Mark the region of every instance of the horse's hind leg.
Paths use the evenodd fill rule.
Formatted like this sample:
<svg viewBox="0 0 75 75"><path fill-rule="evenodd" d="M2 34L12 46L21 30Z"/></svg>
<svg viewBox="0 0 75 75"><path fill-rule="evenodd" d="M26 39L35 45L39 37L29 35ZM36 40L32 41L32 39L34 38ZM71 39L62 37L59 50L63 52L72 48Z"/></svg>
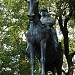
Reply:
<svg viewBox="0 0 75 75"><path fill-rule="evenodd" d="M34 49L31 43L27 43L29 44L29 48L30 58L31 70L31 75L34 75Z"/></svg>
<svg viewBox="0 0 75 75"><path fill-rule="evenodd" d="M62 64L63 60L58 59L56 64L57 74L60 75L62 74Z"/></svg>
<svg viewBox="0 0 75 75"><path fill-rule="evenodd" d="M40 45L41 49L41 58L42 70L42 75L45 75L45 56L46 44L45 40L42 40L40 44L41 46Z"/></svg>

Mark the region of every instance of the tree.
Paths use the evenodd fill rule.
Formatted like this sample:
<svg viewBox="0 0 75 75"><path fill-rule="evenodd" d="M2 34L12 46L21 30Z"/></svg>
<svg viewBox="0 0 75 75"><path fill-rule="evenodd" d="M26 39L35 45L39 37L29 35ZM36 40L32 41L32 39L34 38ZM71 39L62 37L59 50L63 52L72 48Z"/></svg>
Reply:
<svg viewBox="0 0 75 75"><path fill-rule="evenodd" d="M60 18L58 20L60 28L64 37L64 50L67 61L68 65L68 71L67 75L73 75L73 70L72 66L73 68L72 58L75 53L75 52L71 53L70 52L69 47L69 43L68 30L67 25L68 27L68 22L75 13L73 13L74 9L73 10L74 6L73 8L72 4L69 4L72 3L71 1L70 3L68 1L67 3L63 1L59 1L57 4L57 8L59 12L58 18ZM67 11L67 9L68 9L68 10Z"/></svg>
<svg viewBox="0 0 75 75"><path fill-rule="evenodd" d="M27 9L25 2L22 0L15 0L17 1L13 0L1 0L0 3L0 62L1 60L0 65L0 74L3 75L10 75L19 74L21 69L20 69L19 65L20 66L22 62L21 60L22 60L21 54L22 56L22 50L26 48L26 43L27 42L23 41L23 36L21 36L25 34L24 33L27 29L27 25L26 25L28 21L26 13L27 13L26 9ZM22 67L24 65L23 63ZM23 72L25 70L24 68Z"/></svg>

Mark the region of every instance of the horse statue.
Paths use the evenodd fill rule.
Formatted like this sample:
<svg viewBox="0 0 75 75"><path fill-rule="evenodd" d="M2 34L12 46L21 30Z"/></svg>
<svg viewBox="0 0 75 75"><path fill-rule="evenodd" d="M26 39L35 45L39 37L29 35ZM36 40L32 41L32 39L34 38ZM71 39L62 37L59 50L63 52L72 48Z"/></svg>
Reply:
<svg viewBox="0 0 75 75"><path fill-rule="evenodd" d="M31 75L34 75L34 71L35 67L34 69L35 59L35 55L38 56L39 61L41 58L42 72L41 74L43 75L47 75L48 70L49 71L52 71L53 73L53 75L56 75L54 74L54 70L56 67L57 73L59 75L61 75L61 72L62 68L61 70L62 65L61 61L62 61L60 58L60 51L59 49L58 51L59 47L56 48L53 42L53 38L51 32L50 33L51 29L50 27L48 30L47 26L42 24L40 20L41 17L39 13L38 6L39 1L37 0L24 0L28 2L28 12L29 22L29 26L30 26L27 33L26 32L27 44L27 50L29 51L30 57L31 71Z"/></svg>

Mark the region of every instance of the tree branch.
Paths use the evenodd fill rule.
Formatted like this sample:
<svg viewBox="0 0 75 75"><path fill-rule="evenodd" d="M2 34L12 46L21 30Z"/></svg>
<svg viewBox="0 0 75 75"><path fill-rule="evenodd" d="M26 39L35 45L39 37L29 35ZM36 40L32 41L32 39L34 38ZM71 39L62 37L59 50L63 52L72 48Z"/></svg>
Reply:
<svg viewBox="0 0 75 75"><path fill-rule="evenodd" d="M62 72L66 75L68 74L62 69Z"/></svg>
<svg viewBox="0 0 75 75"><path fill-rule="evenodd" d="M70 11L69 15L66 16L64 23L64 27L67 27L67 24L69 20L72 16L72 13L74 12Z"/></svg>
<svg viewBox="0 0 75 75"><path fill-rule="evenodd" d="M62 16L60 15L58 20L60 27L61 31L63 31L63 25L62 20Z"/></svg>
<svg viewBox="0 0 75 75"><path fill-rule="evenodd" d="M75 50L72 54L71 52L71 54L72 59L75 54Z"/></svg>

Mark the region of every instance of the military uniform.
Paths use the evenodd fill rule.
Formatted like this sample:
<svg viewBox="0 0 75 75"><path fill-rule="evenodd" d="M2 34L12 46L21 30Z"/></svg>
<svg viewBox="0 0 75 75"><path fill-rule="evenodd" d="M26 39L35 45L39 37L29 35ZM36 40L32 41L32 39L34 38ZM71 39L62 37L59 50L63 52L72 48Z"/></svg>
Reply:
<svg viewBox="0 0 75 75"><path fill-rule="evenodd" d="M58 44L57 32L56 34L56 29L53 28L54 23L55 25L55 20L52 18L48 16L48 10L47 9L43 9L41 12L41 16L40 20L42 23L43 26L44 24L47 28L48 29L52 32L49 33L51 33L53 40L53 42L55 46L56 48Z"/></svg>

